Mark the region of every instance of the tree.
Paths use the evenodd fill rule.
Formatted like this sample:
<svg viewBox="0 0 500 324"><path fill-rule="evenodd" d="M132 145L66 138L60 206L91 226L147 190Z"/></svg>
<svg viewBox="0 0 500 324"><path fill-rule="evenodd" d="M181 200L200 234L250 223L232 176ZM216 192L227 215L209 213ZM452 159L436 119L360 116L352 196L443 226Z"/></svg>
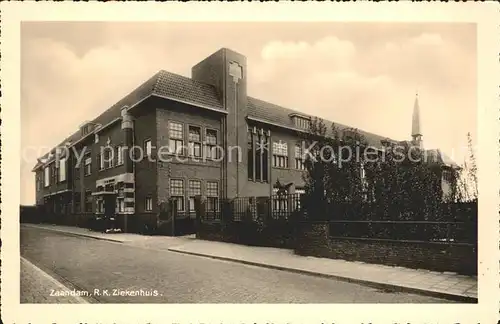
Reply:
<svg viewBox="0 0 500 324"><path fill-rule="evenodd" d="M455 180L453 191L453 196L452 200L458 202L464 202L477 201L478 198L477 169L475 154L470 133L467 133L468 156L464 160L462 164L458 170L454 170L453 177Z"/></svg>

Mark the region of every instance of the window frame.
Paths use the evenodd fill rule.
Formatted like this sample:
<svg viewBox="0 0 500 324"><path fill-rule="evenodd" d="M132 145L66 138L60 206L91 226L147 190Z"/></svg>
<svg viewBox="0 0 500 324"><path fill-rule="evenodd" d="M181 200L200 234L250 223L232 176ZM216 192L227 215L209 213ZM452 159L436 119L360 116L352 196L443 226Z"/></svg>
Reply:
<svg viewBox="0 0 500 324"><path fill-rule="evenodd" d="M49 166L51 165L48 165L44 167L44 186L45 188L50 186L50 170Z"/></svg>
<svg viewBox="0 0 500 324"><path fill-rule="evenodd" d="M66 182L67 180L67 167L66 169L67 163L67 157L64 157L59 159L59 167L57 168L58 176L58 182L61 183ZM62 167L63 166L65 167ZM64 177L61 177L62 176Z"/></svg>
<svg viewBox="0 0 500 324"><path fill-rule="evenodd" d="M179 155L181 156L185 155L184 149L185 135L184 123L177 121L173 120L169 120L168 123L168 153L172 155ZM172 132L174 132L172 125L180 125L180 129L181 135L180 137L176 136L172 136ZM172 147L172 143L175 143L175 149L173 152ZM177 132L180 130L174 130Z"/></svg>
<svg viewBox="0 0 500 324"><path fill-rule="evenodd" d="M274 141L273 142L272 149L273 163L273 167L276 168L288 169L289 167L289 163L288 158L289 160L288 142L286 141L279 140L278 142ZM281 149L282 151L284 146L285 148L285 152L281 152Z"/></svg>
<svg viewBox="0 0 500 324"><path fill-rule="evenodd" d="M205 139L205 146L204 153L203 153L206 159L214 160L219 158L219 153L217 149L216 149L219 144L219 132L217 129L211 128L205 128ZM209 134L209 132L214 132L215 136L215 144L211 143L208 142Z"/></svg>
<svg viewBox="0 0 500 324"><path fill-rule="evenodd" d="M153 211L153 200L152 196L146 196L144 202L144 209L146 212L150 212Z"/></svg>
<svg viewBox="0 0 500 324"><path fill-rule="evenodd" d="M187 126L188 146L188 154L190 157L197 158L202 158L203 156L203 144L202 146L203 138L203 129L201 126L192 124L188 124ZM199 139L197 140L192 140L191 137L191 129L195 129L199 130ZM194 154L196 153L194 148L196 144L199 145L199 155Z"/></svg>
<svg viewBox="0 0 500 324"><path fill-rule="evenodd" d="M84 155L84 177L86 176L90 176L92 173L92 156L90 152ZM88 171L87 169L88 167Z"/></svg>
<svg viewBox="0 0 500 324"><path fill-rule="evenodd" d="M304 157L305 155L302 149L301 145L296 143L295 146L295 169L297 170L304 171L306 170L305 159Z"/></svg>
<svg viewBox="0 0 500 324"><path fill-rule="evenodd" d="M91 190L87 190L85 191L84 204L84 212L87 213L91 213L93 212L92 207L93 203L92 192ZM87 206L90 206L90 210L88 210Z"/></svg>
<svg viewBox="0 0 500 324"><path fill-rule="evenodd" d="M120 166L124 164L124 145L122 144L120 144L116 146L117 156L117 161L116 166Z"/></svg>
<svg viewBox="0 0 500 324"><path fill-rule="evenodd" d="M152 153L153 149L152 142L151 138L147 137L143 142L144 156L147 157L151 157L153 152ZM148 150L148 142L149 144L149 153Z"/></svg>
<svg viewBox="0 0 500 324"><path fill-rule="evenodd" d="M195 211L194 207L196 206L194 204L195 202L194 198L199 195L201 196L202 194L202 181L198 179L189 179L188 182L188 211L191 212ZM197 183L199 187L195 188L194 188L190 185L193 183ZM192 207L191 204L191 198L192 200ZM193 191L196 190L196 193Z"/></svg>
<svg viewBox="0 0 500 324"><path fill-rule="evenodd" d="M220 190L219 181L215 180L207 180L205 186L206 186L205 191L206 198L207 202L207 211L214 211L212 210L218 211L219 209L219 203L218 205L220 194ZM215 184L216 186L215 190L216 194L212 194L211 190L214 188L210 188L210 184ZM210 204L214 205L215 207L214 209L210 209Z"/></svg>
<svg viewBox="0 0 500 324"><path fill-rule="evenodd" d="M176 198L181 198L182 204L182 209L179 209L179 206L177 206L177 212L184 212L186 208L185 203L185 183L184 179L180 178L171 178L169 182L169 186L170 196L171 199ZM181 181L180 182L182 185L181 189L182 195L178 193L174 194L172 188L174 188L173 183L173 182L177 181ZM177 190L180 187L176 187Z"/></svg>

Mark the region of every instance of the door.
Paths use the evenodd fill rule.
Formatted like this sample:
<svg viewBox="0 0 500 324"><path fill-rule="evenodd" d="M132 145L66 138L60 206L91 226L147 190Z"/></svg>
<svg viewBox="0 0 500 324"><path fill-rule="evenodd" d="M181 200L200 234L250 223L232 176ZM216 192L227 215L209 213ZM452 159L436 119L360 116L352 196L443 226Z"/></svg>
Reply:
<svg viewBox="0 0 500 324"><path fill-rule="evenodd" d="M104 195L104 214L106 218L113 217L115 214L116 203L116 199L114 195Z"/></svg>

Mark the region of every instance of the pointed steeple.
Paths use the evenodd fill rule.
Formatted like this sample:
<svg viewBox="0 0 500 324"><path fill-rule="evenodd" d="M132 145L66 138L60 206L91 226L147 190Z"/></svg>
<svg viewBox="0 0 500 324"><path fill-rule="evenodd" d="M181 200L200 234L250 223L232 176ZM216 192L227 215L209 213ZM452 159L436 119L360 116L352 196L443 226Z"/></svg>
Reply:
<svg viewBox="0 0 500 324"><path fill-rule="evenodd" d="M414 143L415 144L421 147L422 147L422 134L420 126L420 111L418 97L418 93L417 91L414 103L413 113L412 120L412 131L411 135Z"/></svg>

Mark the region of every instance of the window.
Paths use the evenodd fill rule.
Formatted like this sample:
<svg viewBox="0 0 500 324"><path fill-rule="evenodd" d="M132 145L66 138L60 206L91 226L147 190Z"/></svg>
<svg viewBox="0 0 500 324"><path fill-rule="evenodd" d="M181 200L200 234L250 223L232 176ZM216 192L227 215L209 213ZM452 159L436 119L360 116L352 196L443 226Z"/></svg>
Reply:
<svg viewBox="0 0 500 324"><path fill-rule="evenodd" d="M100 154L97 156L98 162L100 166L100 170L111 168L114 166L114 151L112 147L106 146L108 147L102 147L101 150Z"/></svg>
<svg viewBox="0 0 500 324"><path fill-rule="evenodd" d="M120 145L116 147L117 161L117 166L122 165L124 162L124 147L121 145Z"/></svg>
<svg viewBox="0 0 500 324"><path fill-rule="evenodd" d="M85 212L92 212L92 192L89 190L85 192Z"/></svg>
<svg viewBox="0 0 500 324"><path fill-rule="evenodd" d="M104 199L101 197L100 197L96 199L96 212L99 213L104 213Z"/></svg>
<svg viewBox="0 0 500 324"><path fill-rule="evenodd" d="M262 181L267 182L268 180L268 174L269 170L268 166L269 162L269 134L267 135L263 134L262 137L263 148L262 151Z"/></svg>
<svg viewBox="0 0 500 324"><path fill-rule="evenodd" d="M45 167L44 170L44 186L46 187L50 185L50 171L49 167Z"/></svg>
<svg viewBox="0 0 500 324"><path fill-rule="evenodd" d="M146 157L151 156L152 152L152 143L150 139L146 139L144 143L144 154Z"/></svg>
<svg viewBox="0 0 500 324"><path fill-rule="evenodd" d="M254 181L255 177L254 170L254 161L253 140L254 135L253 137L252 129L249 128L247 131L247 151L248 149L247 155L248 161L247 165L248 169L247 168L248 175L248 179L252 181Z"/></svg>
<svg viewBox="0 0 500 324"><path fill-rule="evenodd" d="M153 209L153 202L152 197L146 197L145 202L145 211L152 211Z"/></svg>
<svg viewBox="0 0 500 324"><path fill-rule="evenodd" d="M118 197L116 203L117 204L117 208L116 208L118 213L123 213L125 210L125 205L124 198L122 197Z"/></svg>
<svg viewBox="0 0 500 324"><path fill-rule="evenodd" d="M59 161L59 182L67 181L66 180L66 169L67 159L65 158L61 158Z"/></svg>
<svg viewBox="0 0 500 324"><path fill-rule="evenodd" d="M248 169L249 175L249 179L251 180L267 182L268 180L268 172L269 146L268 142L269 136L269 132L266 134L261 128L258 132L255 127L253 130L249 130L248 146L249 160L249 165ZM249 174L252 170L255 175L253 180ZM252 150L252 155L250 155L250 147Z"/></svg>
<svg viewBox="0 0 500 324"><path fill-rule="evenodd" d="M217 144L217 131L215 130L207 129L206 132L206 137L205 156L209 159L217 159L218 157Z"/></svg>
<svg viewBox="0 0 500 324"><path fill-rule="evenodd" d="M84 160L84 175L87 176L91 174L92 163L92 159L90 154L86 154L86 156Z"/></svg>
<svg viewBox="0 0 500 324"><path fill-rule="evenodd" d="M183 154L182 149L183 151L183 125L179 123L175 122L170 122L169 125L169 152L172 154L176 154L180 155Z"/></svg>
<svg viewBox="0 0 500 324"><path fill-rule="evenodd" d="M210 181L206 183L207 187L206 189L207 201L207 210L218 210L218 197L219 195L218 182Z"/></svg>
<svg viewBox="0 0 500 324"><path fill-rule="evenodd" d="M51 182L52 183L54 184L57 183L58 173L56 171L56 166L54 162L50 165Z"/></svg>
<svg viewBox="0 0 500 324"><path fill-rule="evenodd" d="M305 164L305 160L303 151L303 147L302 147L298 144L296 144L295 149L295 169L301 170L305 170L306 169Z"/></svg>
<svg viewBox="0 0 500 324"><path fill-rule="evenodd" d="M180 179L170 179L170 184L171 198L176 202L178 211L184 211L184 181Z"/></svg>
<svg viewBox="0 0 500 324"><path fill-rule="evenodd" d="M106 150L106 167L109 168L113 168L114 166L114 160L115 156L114 154L115 152L113 148L111 147L107 147Z"/></svg>
<svg viewBox="0 0 500 324"><path fill-rule="evenodd" d="M296 116L292 118L294 119L294 124L297 128L304 129L309 129L310 125L310 119L304 117L300 117Z"/></svg>
<svg viewBox="0 0 500 324"><path fill-rule="evenodd" d="M201 157L202 154L201 149L201 127L189 126L189 155L193 157Z"/></svg>
<svg viewBox="0 0 500 324"><path fill-rule="evenodd" d="M284 168L288 168L288 150L287 143L283 142L279 141L281 142L273 142L273 166L276 167Z"/></svg>
<svg viewBox="0 0 500 324"><path fill-rule="evenodd" d="M201 195L201 181L197 180L189 180L188 193L188 208L191 212L195 210L195 197L199 195Z"/></svg>
<svg viewBox="0 0 500 324"><path fill-rule="evenodd" d="M98 161L99 167L100 170L104 170L105 168L105 155L104 150L101 150L101 151L97 157Z"/></svg>

